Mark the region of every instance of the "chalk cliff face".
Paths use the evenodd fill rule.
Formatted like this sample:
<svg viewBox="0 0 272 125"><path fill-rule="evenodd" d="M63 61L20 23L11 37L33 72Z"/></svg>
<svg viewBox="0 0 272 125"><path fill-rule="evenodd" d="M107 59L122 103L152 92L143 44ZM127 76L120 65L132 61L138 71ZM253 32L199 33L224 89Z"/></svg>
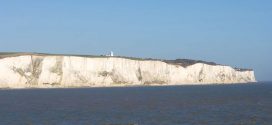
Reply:
<svg viewBox="0 0 272 125"><path fill-rule="evenodd" d="M84 87L107 86L116 86L139 85L173 85L196 84L230 83L238 83L255 82L254 72L251 70L238 70L228 66L217 65L213 65L202 63L196 63L185 67L176 63L168 63L164 61L152 60L140 60L117 57L89 57L54 55L28 54L23 55L9 56L0 58L0 88L27 88L31 87L40 88L65 87Z"/></svg>

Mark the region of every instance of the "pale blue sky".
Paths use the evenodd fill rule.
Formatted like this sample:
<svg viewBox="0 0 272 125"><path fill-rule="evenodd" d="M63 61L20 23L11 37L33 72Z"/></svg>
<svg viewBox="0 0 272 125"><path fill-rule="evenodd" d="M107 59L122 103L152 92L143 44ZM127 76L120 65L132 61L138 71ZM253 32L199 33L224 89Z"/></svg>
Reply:
<svg viewBox="0 0 272 125"><path fill-rule="evenodd" d="M271 65L272 59L272 4L271 0L224 0L183 0L125 0L121 1L115 0L110 0L106 1L100 0L95 1L89 0L46 0L42 1L32 0L8 0L0 2L0 51L27 52L57 53L72 54L85 54L98 55L107 53L112 49L117 55L128 56L159 58L167 59L184 58L199 59L239 67L254 69L258 80L272 80L272 69Z"/></svg>

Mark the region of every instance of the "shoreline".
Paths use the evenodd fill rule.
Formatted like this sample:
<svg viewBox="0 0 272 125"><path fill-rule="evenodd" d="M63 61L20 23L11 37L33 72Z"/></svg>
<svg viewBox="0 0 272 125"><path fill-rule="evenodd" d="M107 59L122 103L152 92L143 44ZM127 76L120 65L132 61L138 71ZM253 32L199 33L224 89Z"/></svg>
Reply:
<svg viewBox="0 0 272 125"><path fill-rule="evenodd" d="M157 87L178 87L195 86L209 86L220 85L218 86L227 85L246 85L251 84L249 85L256 84L263 84L270 81L263 82L259 82L257 81L255 82L237 83L215 83L197 84L180 84L172 85L174 84L166 85L155 84L151 85L123 85L105 86L97 86L79 87L34 87L16 88L0 88L0 90L32 90L37 90L56 89L86 89L99 88L103 89L104 88L140 88Z"/></svg>

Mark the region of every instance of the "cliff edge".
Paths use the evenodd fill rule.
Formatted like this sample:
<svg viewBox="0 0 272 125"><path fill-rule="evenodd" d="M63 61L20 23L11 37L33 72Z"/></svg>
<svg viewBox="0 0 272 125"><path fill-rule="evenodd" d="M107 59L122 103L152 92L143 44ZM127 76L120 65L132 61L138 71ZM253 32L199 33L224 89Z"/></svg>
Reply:
<svg viewBox="0 0 272 125"><path fill-rule="evenodd" d="M145 59L122 57L93 56L65 55L45 54L31 53L0 53L0 88L47 88L70 87L91 87L114 86L146 85L174 85L197 84L219 84L256 82L253 69L245 69L233 68L229 66L219 65L215 63L193 60L184 59L170 60L163 60Z"/></svg>

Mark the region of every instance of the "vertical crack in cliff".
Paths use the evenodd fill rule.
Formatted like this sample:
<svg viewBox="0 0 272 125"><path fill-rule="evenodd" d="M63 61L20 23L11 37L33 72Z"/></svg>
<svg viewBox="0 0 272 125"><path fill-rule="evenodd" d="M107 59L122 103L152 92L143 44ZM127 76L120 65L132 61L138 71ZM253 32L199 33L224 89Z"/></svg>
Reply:
<svg viewBox="0 0 272 125"><path fill-rule="evenodd" d="M136 73L136 77L139 79L137 80L141 82L143 78L142 77L141 68L139 66L138 69Z"/></svg>
<svg viewBox="0 0 272 125"><path fill-rule="evenodd" d="M57 74L60 78L59 78L58 82L51 84L54 85L60 85L62 81L63 77L63 71L62 67L63 63L63 57L56 57L56 62L54 66L50 69L50 72Z"/></svg>
<svg viewBox="0 0 272 125"><path fill-rule="evenodd" d="M204 67L202 66L200 71L199 74L199 82L203 82L205 77L204 72L203 74L204 70Z"/></svg>
<svg viewBox="0 0 272 125"><path fill-rule="evenodd" d="M31 54L30 58L31 56L31 61L27 68L23 69L25 68L19 68L15 66L12 67L12 70L16 73L17 73L21 76L26 78L27 82L25 83L31 85L36 85L38 84L38 80L42 71L41 66L42 68L42 64L43 58L38 56L32 56Z"/></svg>
<svg viewBox="0 0 272 125"><path fill-rule="evenodd" d="M29 84L33 85L37 85L38 84L38 80L42 71L42 65L43 57L37 57L39 56L34 57L31 55L32 71L32 75L30 79Z"/></svg>

